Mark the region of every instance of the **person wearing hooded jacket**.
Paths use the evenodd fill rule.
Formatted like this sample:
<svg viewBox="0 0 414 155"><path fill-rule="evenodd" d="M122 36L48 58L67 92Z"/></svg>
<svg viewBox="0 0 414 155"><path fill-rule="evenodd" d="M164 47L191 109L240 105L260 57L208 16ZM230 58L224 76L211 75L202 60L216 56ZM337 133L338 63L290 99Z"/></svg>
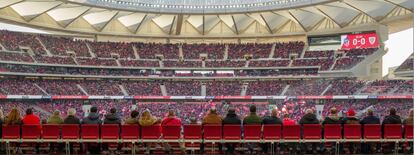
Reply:
<svg viewBox="0 0 414 155"><path fill-rule="evenodd" d="M363 118L360 122L360 124L380 124L380 119L378 117L374 116L374 113L372 109L368 109L367 112L367 116Z"/></svg>
<svg viewBox="0 0 414 155"><path fill-rule="evenodd" d="M300 120L299 123L300 125L307 124L319 124L319 120L318 120L316 115L314 114L312 109L308 109L307 108L306 113Z"/></svg>
<svg viewBox="0 0 414 155"><path fill-rule="evenodd" d="M234 108L230 108L228 111L228 112L226 116L223 120L223 125L230 124L237 125L241 125L242 121L241 120L237 115ZM226 143L226 149L227 147L226 154L234 154L234 150L235 146L234 145L236 144L230 143Z"/></svg>
<svg viewBox="0 0 414 155"><path fill-rule="evenodd" d="M396 109L394 108L390 108L389 113L391 113L387 116L385 116L385 117L382 124L384 125L385 124L400 124L402 123L401 118L400 116L396 114Z"/></svg>
<svg viewBox="0 0 414 155"><path fill-rule="evenodd" d="M102 122L99 116L97 107L92 107L91 106L89 115L82 120L82 123L85 124L102 124Z"/></svg>
<svg viewBox="0 0 414 155"><path fill-rule="evenodd" d="M355 116L356 113L355 112L353 109L349 109L347 112L347 117L343 118L342 120L342 124L359 124L360 122Z"/></svg>
<svg viewBox="0 0 414 155"><path fill-rule="evenodd" d="M116 110L115 108L111 108L110 111L110 113L106 115L105 116L105 120L104 118L103 124L121 124L121 120L117 115Z"/></svg>
<svg viewBox="0 0 414 155"><path fill-rule="evenodd" d="M341 124L342 122L341 118L337 115L337 109L333 107L333 108L330 109L330 113L329 116L328 116L324 119L322 123L323 125L328 124Z"/></svg>

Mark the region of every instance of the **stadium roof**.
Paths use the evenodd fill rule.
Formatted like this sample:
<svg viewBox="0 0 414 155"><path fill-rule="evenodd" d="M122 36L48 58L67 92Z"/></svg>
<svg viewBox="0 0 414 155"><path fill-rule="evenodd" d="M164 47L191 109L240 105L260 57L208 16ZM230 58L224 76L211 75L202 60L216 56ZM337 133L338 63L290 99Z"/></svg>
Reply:
<svg viewBox="0 0 414 155"><path fill-rule="evenodd" d="M159 0L0 0L0 21L33 27L47 30L93 34L124 36L157 37L201 37L260 37L284 35L306 34L312 32L335 31L367 25L380 24L389 26L397 29L392 31L398 31L412 26L414 4L414 0L281 0Z"/></svg>

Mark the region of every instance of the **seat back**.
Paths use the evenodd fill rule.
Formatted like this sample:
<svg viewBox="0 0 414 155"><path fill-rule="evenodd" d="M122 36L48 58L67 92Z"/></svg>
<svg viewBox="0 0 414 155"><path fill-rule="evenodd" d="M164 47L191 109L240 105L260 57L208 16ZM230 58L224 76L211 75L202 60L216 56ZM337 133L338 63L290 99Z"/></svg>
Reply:
<svg viewBox="0 0 414 155"><path fill-rule="evenodd" d="M282 126L277 124L276 126L276 124L272 125L268 124L269 125L263 125L263 139L266 140L271 140L280 139L282 135Z"/></svg>
<svg viewBox="0 0 414 155"><path fill-rule="evenodd" d="M139 139L140 137L140 126L138 125L122 125L121 130L122 131L121 134L121 138L124 139L130 139L128 140L135 139Z"/></svg>
<svg viewBox="0 0 414 155"><path fill-rule="evenodd" d="M413 124L408 124L410 125L406 125L404 126L405 132L404 131L405 134L405 138L408 139L413 139L413 131L414 129Z"/></svg>
<svg viewBox="0 0 414 155"><path fill-rule="evenodd" d="M203 128L204 133L203 138L207 140L218 140L222 138L222 126L220 125L204 125Z"/></svg>
<svg viewBox="0 0 414 155"><path fill-rule="evenodd" d="M161 135L160 126L159 124L155 124L157 125L147 126L141 126L141 138L144 139L159 139Z"/></svg>
<svg viewBox="0 0 414 155"><path fill-rule="evenodd" d="M223 125L223 139L228 140L237 140L241 139L241 125Z"/></svg>
<svg viewBox="0 0 414 155"><path fill-rule="evenodd" d="M306 139L321 139L322 135L321 137L321 125L319 124L304 124L303 127L303 138Z"/></svg>
<svg viewBox="0 0 414 155"><path fill-rule="evenodd" d="M60 127L61 127L60 125L50 124L44 124L46 125L42 125L42 135L43 139L59 139L60 137Z"/></svg>
<svg viewBox="0 0 414 155"><path fill-rule="evenodd" d="M364 131L364 139L381 139L381 126L378 124L365 124L363 129Z"/></svg>
<svg viewBox="0 0 414 155"><path fill-rule="evenodd" d="M62 126L62 139L78 139L80 136L80 126L76 124L65 124L63 125Z"/></svg>
<svg viewBox="0 0 414 155"><path fill-rule="evenodd" d="M244 125L244 139L251 140L259 140L261 137L261 130L262 126L260 125Z"/></svg>
<svg viewBox="0 0 414 155"><path fill-rule="evenodd" d="M104 139L117 139L119 138L120 128L118 124L103 124L101 127L101 138Z"/></svg>
<svg viewBox="0 0 414 155"><path fill-rule="evenodd" d="M341 139L342 137L341 128L341 124L328 124L324 125L324 138L327 139Z"/></svg>
<svg viewBox="0 0 414 155"><path fill-rule="evenodd" d="M22 125L22 139L36 139L40 138L41 134L40 127L40 125Z"/></svg>
<svg viewBox="0 0 414 155"><path fill-rule="evenodd" d="M166 126L162 126L163 138L166 139L179 139L181 136L181 125L164 125Z"/></svg>
<svg viewBox="0 0 414 155"><path fill-rule="evenodd" d="M20 137L20 125L3 125L2 129L2 133L3 135L2 134L3 139L19 139Z"/></svg>
<svg viewBox="0 0 414 155"><path fill-rule="evenodd" d="M188 124L184 125L184 136L183 134L184 139L201 139L202 137L202 127L201 125L191 124Z"/></svg>
<svg viewBox="0 0 414 155"><path fill-rule="evenodd" d="M99 139L99 134L100 136L99 129L99 125L97 124L82 124L81 127L81 138L84 139Z"/></svg>
<svg viewBox="0 0 414 155"><path fill-rule="evenodd" d="M402 137L402 128L401 124L385 124L384 127L384 138L387 139L401 139Z"/></svg>
<svg viewBox="0 0 414 155"><path fill-rule="evenodd" d="M361 137L361 125L359 124L345 124L344 127L344 139L360 139Z"/></svg>
<svg viewBox="0 0 414 155"><path fill-rule="evenodd" d="M285 125L287 126L283 126L283 130L282 133L283 133L282 135L284 139L300 139L300 134L301 130L299 129L302 128L298 125Z"/></svg>

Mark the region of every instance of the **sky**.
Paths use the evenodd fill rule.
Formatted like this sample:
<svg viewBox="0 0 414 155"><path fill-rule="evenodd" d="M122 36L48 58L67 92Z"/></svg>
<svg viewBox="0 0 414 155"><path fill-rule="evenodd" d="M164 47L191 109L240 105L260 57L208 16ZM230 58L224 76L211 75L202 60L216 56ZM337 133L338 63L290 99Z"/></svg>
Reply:
<svg viewBox="0 0 414 155"><path fill-rule="evenodd" d="M413 37L414 35L413 28L411 28L400 32L389 35L388 39L385 43L385 47L389 49L388 53L383 56L383 76L384 76L389 73L388 72L388 68L398 66L402 64L406 58L414 52ZM48 33L41 30L34 29L26 27L19 26L2 23L0 23L0 29L5 29L13 31L31 32L38 33Z"/></svg>

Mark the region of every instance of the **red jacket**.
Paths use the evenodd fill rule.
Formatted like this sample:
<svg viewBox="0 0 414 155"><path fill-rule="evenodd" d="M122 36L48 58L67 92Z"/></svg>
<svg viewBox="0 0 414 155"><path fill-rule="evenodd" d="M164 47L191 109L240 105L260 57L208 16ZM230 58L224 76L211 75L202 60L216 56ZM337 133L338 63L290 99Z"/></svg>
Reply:
<svg viewBox="0 0 414 155"><path fill-rule="evenodd" d="M33 114L29 114L31 115L27 115L22 119L22 123L25 125L40 125L40 118L37 116Z"/></svg>
<svg viewBox="0 0 414 155"><path fill-rule="evenodd" d="M283 119L283 125L295 125L296 124L294 120L288 118L284 118L286 119Z"/></svg>
<svg viewBox="0 0 414 155"><path fill-rule="evenodd" d="M167 125L181 125L181 119L175 117L173 118L167 117L163 119L161 123L162 126Z"/></svg>

